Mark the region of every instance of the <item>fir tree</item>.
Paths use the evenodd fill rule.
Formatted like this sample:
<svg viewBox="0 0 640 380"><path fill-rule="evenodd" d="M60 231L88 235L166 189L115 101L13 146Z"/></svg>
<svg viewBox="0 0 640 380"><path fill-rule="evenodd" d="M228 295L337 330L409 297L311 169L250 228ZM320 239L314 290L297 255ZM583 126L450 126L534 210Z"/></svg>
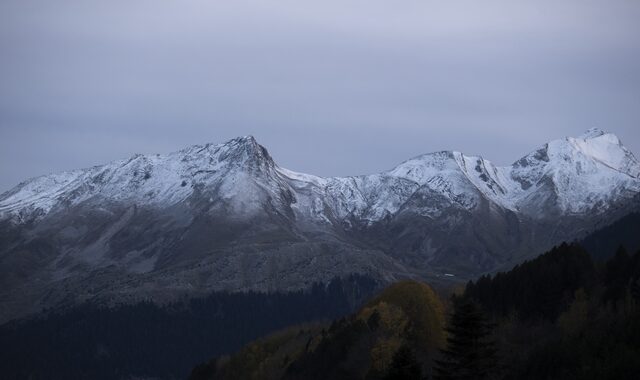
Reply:
<svg viewBox="0 0 640 380"><path fill-rule="evenodd" d="M418 380L422 378L421 373L421 368L416 358L415 352L407 345L403 345L395 353L388 372L384 380Z"/></svg>
<svg viewBox="0 0 640 380"><path fill-rule="evenodd" d="M619 306L618 302L622 300L626 294L630 279L632 276L633 267L631 258L624 247L620 246L613 257L606 263L604 276L605 290L603 297L606 302L610 302L615 310Z"/></svg>
<svg viewBox="0 0 640 380"><path fill-rule="evenodd" d="M441 351L443 359L436 362L436 378L443 380L455 379L460 380L478 380L491 378L496 366L496 351L490 337L492 325L488 323L485 316L475 302L465 299L454 298L454 310L447 328L448 335L447 340L447 348Z"/></svg>

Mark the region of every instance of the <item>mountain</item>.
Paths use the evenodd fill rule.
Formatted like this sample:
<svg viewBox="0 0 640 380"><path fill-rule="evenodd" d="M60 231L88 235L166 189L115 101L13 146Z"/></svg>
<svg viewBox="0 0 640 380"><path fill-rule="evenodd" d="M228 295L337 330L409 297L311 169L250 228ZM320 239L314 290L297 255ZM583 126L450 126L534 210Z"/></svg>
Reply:
<svg viewBox="0 0 640 380"><path fill-rule="evenodd" d="M102 166L39 177L23 182L0 197L0 321L21 317L48 307L71 305L90 300L111 304L152 300L161 303L216 291L283 291L305 289L316 283L356 273L389 282L402 278L425 278L431 281L466 280L488 272L510 267L564 240L572 240L638 209L640 197L640 164L615 135L594 129L579 137L551 141L507 167L497 166L485 159L447 150L415 157L386 172L363 176L326 178L298 173L279 167L254 137L240 137L219 145L198 145L165 155L138 155Z"/></svg>
<svg viewBox="0 0 640 380"><path fill-rule="evenodd" d="M257 292L212 292L205 296L179 300L160 305L150 302L111 306L90 302L63 309L57 309L0 325L0 354L0 373L7 379L107 379L140 378L167 379L184 378L199 363L210 361L193 373L204 378L214 378L211 371L225 366L224 373L216 372L215 378L246 378L249 372L255 372L254 378L279 378L295 360L298 378L321 377L334 378L336 367L351 371L368 365L373 343L383 366L401 342L412 336L405 331L407 317L414 328L419 318L429 317L424 308L433 297L425 296L426 286L404 286L413 281L402 281L383 291L384 285L364 276L351 275L325 284L318 283L303 291ZM584 362L608 360L617 356L620 342L628 342L629 334L638 335L639 329L608 320L616 303L628 321L640 321L630 312L637 305L627 297L640 297L640 252L631 255L618 248L622 241L630 253L634 252L628 244L637 242L637 214L632 214L588 235L582 242L592 242L587 252L576 243L559 245L548 252L518 265L509 271L481 278L467 284L465 294L478 298L484 309L507 325L499 330L514 340L506 345L505 364L523 360L521 354L546 341L537 334L521 333L528 331L539 331L553 334L559 330L543 324L563 320L581 323L579 319L562 317L580 288L587 290L596 312L588 314L606 320L598 322L604 329L596 330L594 357L580 349L567 349L566 353L587 354ZM388 326L381 330L369 331L358 321L379 322L387 319ZM247 343L287 327L296 326L249 345L236 354ZM324 348L309 358L309 338L313 347L322 342ZM440 288L437 293L443 297L454 289L462 289L458 283L454 287ZM611 378L636 378L615 372L610 372ZM582 335L576 335L575 347L583 347ZM381 302L385 304L374 307L381 318L371 317L372 307ZM537 369L553 368L543 359ZM430 339L423 336L412 343L425 343ZM521 320L524 325L514 329L514 319ZM231 361L209 359L231 355ZM638 363L634 358L623 355L627 363ZM614 246L617 252L613 257L607 251ZM569 356L569 368L577 368ZM557 352L547 357L554 363ZM603 345L602 334L607 337L608 345ZM590 323L584 326L590 332L594 332ZM604 257L609 257L608 261L595 264ZM352 313L359 315L355 320L348 316ZM610 305L600 305L600 300Z"/></svg>

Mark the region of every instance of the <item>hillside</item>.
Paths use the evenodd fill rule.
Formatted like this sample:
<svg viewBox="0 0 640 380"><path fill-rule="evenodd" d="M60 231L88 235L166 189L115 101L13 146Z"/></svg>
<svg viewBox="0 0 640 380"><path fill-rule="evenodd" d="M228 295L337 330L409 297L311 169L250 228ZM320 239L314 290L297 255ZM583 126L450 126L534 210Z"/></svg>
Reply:
<svg viewBox="0 0 640 380"><path fill-rule="evenodd" d="M193 370L190 380L219 379L416 379L420 378L523 379L635 379L640 373L640 251L632 256L620 249L603 267L595 265L590 255L577 244L563 244L533 260L526 262L510 271L469 283L462 293L448 302L449 317L445 321L443 304L427 285L414 282L401 282L388 287L356 313L330 324L293 327L251 343L234 355L211 360ZM490 360L483 365L471 364L467 355L480 355L472 343L456 346L469 334L479 334L486 343L482 351ZM480 325L471 324L473 314L484 323Z"/></svg>

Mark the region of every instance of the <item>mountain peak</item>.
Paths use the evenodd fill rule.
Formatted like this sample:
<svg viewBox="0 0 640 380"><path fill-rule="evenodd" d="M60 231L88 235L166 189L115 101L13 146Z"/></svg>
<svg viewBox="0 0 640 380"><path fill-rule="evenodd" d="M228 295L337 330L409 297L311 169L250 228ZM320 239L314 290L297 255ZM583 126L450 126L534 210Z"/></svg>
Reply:
<svg viewBox="0 0 640 380"><path fill-rule="evenodd" d="M607 133L600 129L596 127L592 128L591 128L586 131L581 135L578 138L585 140L596 138L604 135L609 133Z"/></svg>
<svg viewBox="0 0 640 380"><path fill-rule="evenodd" d="M626 150L623 145L619 138L613 133L607 132L597 128L591 128L577 138L569 138L567 139L574 142L577 141L581 141L587 144L594 145L592 144L609 145L615 149L619 149Z"/></svg>
<svg viewBox="0 0 640 380"><path fill-rule="evenodd" d="M256 139L251 135L248 135L244 136L240 136L230 140L226 143L225 144L233 143L237 144L254 146L255 145L259 145Z"/></svg>
<svg viewBox="0 0 640 380"><path fill-rule="evenodd" d="M258 143L256 139L253 136L249 135L248 136L238 137L228 141L221 145L219 160L248 163L250 167L259 168L273 167L275 164L267 149Z"/></svg>
<svg viewBox="0 0 640 380"><path fill-rule="evenodd" d="M270 167L274 164L272 158L265 147L259 144L252 135L237 137L220 144L208 143L204 145L193 145L178 152L186 157L191 157L191 159L202 159L204 153L204 157L214 157L218 161L223 161L241 163L267 163Z"/></svg>
<svg viewBox="0 0 640 380"><path fill-rule="evenodd" d="M572 147L586 156L614 169L637 178L640 173L640 165L634 155L627 149L616 135L612 133L607 133L595 128L590 130L578 138L568 138L567 141Z"/></svg>
<svg viewBox="0 0 640 380"><path fill-rule="evenodd" d="M627 149L616 135L593 127L578 137L568 137L551 141L513 164L513 167L519 170L529 170L528 168L534 166L559 168L557 167L573 168L580 173L584 172L585 168L590 166L597 170L593 165L602 165L619 172L635 178L640 178L640 165L632 153Z"/></svg>

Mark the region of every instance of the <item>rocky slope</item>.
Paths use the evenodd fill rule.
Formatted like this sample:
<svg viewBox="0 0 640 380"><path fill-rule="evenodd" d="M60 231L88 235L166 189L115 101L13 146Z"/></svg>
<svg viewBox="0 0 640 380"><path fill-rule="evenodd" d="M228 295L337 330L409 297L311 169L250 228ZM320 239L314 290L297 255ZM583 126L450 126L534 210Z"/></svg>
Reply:
<svg viewBox="0 0 640 380"><path fill-rule="evenodd" d="M223 144L194 146L166 155L138 155L102 166L39 177L23 182L0 197L0 321L36 312L42 308L96 299L106 302L126 302L152 298L158 302L215 290L240 291L250 289L267 291L301 289L315 282L352 273L368 274L384 282L407 277L423 277L434 281L450 278L463 280L515 264L563 240L572 240L637 208L640 189L640 164L613 134L592 130L579 137L551 141L507 167L496 166L486 159L449 151L427 154L409 160L388 171L366 176L325 178L294 172L277 166L267 151L251 137L238 138Z"/></svg>

